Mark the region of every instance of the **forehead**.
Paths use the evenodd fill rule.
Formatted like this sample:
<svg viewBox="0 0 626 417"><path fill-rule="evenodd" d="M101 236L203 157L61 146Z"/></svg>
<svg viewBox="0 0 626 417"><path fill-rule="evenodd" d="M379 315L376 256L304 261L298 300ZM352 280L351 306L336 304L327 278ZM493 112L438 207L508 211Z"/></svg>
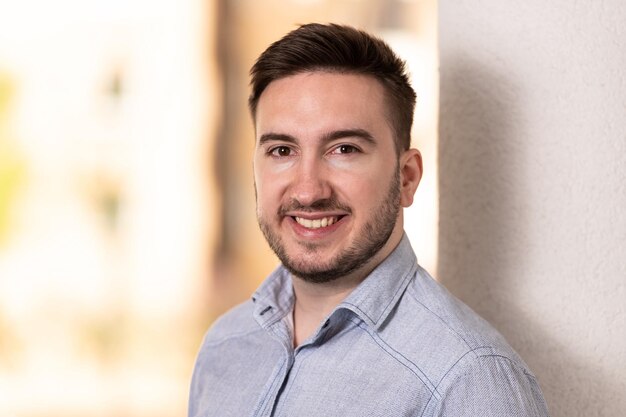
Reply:
<svg viewBox="0 0 626 417"><path fill-rule="evenodd" d="M387 120L385 104L385 92L381 83L372 76L348 73L316 71L297 74L276 80L269 84L259 99L255 123L258 136L269 131L290 130L282 133L292 133L300 131L304 134L312 134L315 129L326 131L335 129L356 128L365 129L379 135L391 133Z"/></svg>

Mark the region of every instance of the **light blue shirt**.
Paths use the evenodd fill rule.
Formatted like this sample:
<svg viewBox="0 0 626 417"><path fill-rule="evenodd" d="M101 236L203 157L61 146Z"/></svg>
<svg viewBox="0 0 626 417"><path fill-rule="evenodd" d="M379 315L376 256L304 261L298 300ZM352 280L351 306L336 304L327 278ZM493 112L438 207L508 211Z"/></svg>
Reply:
<svg viewBox="0 0 626 417"><path fill-rule="evenodd" d="M327 318L307 341L294 350L289 318L293 309L294 297L290 274L282 267L274 271L259 288L251 300L236 307L218 320L206 335L198 355L191 384L189 417L366 417L428 417L435 416L500 417L513 416L546 417L548 412L537 381L526 365L497 331L435 281L418 264L408 239L405 235L400 244Z"/></svg>

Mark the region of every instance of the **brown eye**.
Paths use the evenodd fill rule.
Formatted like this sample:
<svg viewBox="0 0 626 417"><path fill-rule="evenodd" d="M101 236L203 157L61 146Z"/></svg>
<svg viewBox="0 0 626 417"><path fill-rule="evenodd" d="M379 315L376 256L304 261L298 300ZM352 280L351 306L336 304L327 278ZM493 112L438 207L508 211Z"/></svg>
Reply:
<svg viewBox="0 0 626 417"><path fill-rule="evenodd" d="M333 152L333 153L340 154L346 154L358 152L357 148L351 145L339 145Z"/></svg>
<svg viewBox="0 0 626 417"><path fill-rule="evenodd" d="M340 152L343 153L351 153L356 151L357 150L353 147L348 145L342 145L340 148Z"/></svg>
<svg viewBox="0 0 626 417"><path fill-rule="evenodd" d="M270 151L271 155L278 157L285 157L290 156L292 152L290 148L285 146L279 146L274 148Z"/></svg>

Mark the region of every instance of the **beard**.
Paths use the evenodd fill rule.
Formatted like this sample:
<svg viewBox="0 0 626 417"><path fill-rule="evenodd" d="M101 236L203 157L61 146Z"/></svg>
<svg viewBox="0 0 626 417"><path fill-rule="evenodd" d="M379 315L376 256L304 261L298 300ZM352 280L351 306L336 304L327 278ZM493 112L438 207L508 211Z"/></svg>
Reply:
<svg viewBox="0 0 626 417"><path fill-rule="evenodd" d="M329 261L325 264L309 259L303 259L315 254L317 245L313 243L302 245L307 254L297 258L288 255L281 238L262 217L258 214L258 223L269 245L288 271L307 282L316 283L326 283L336 280L357 270L374 257L387 242L393 231L397 220L400 208L400 175L397 167L391 181L387 195L379 202L378 206L371 214L368 220L356 234L357 238L346 248L342 249ZM333 198L318 201L308 207L303 207L294 201L288 208L284 207L279 210L279 218L283 217L283 212L296 209L313 211L314 210L333 210L338 209L351 212L350 207Z"/></svg>

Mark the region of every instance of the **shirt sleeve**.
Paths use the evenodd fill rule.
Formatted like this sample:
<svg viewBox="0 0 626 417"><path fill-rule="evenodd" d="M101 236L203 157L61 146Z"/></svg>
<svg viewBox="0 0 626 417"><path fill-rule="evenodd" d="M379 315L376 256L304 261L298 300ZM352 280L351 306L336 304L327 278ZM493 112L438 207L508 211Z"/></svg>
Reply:
<svg viewBox="0 0 626 417"><path fill-rule="evenodd" d="M441 417L549 417L545 401L535 377L524 368L507 358L500 356L481 356L457 365L444 380L450 381L440 386L441 399L435 411L434 416Z"/></svg>

